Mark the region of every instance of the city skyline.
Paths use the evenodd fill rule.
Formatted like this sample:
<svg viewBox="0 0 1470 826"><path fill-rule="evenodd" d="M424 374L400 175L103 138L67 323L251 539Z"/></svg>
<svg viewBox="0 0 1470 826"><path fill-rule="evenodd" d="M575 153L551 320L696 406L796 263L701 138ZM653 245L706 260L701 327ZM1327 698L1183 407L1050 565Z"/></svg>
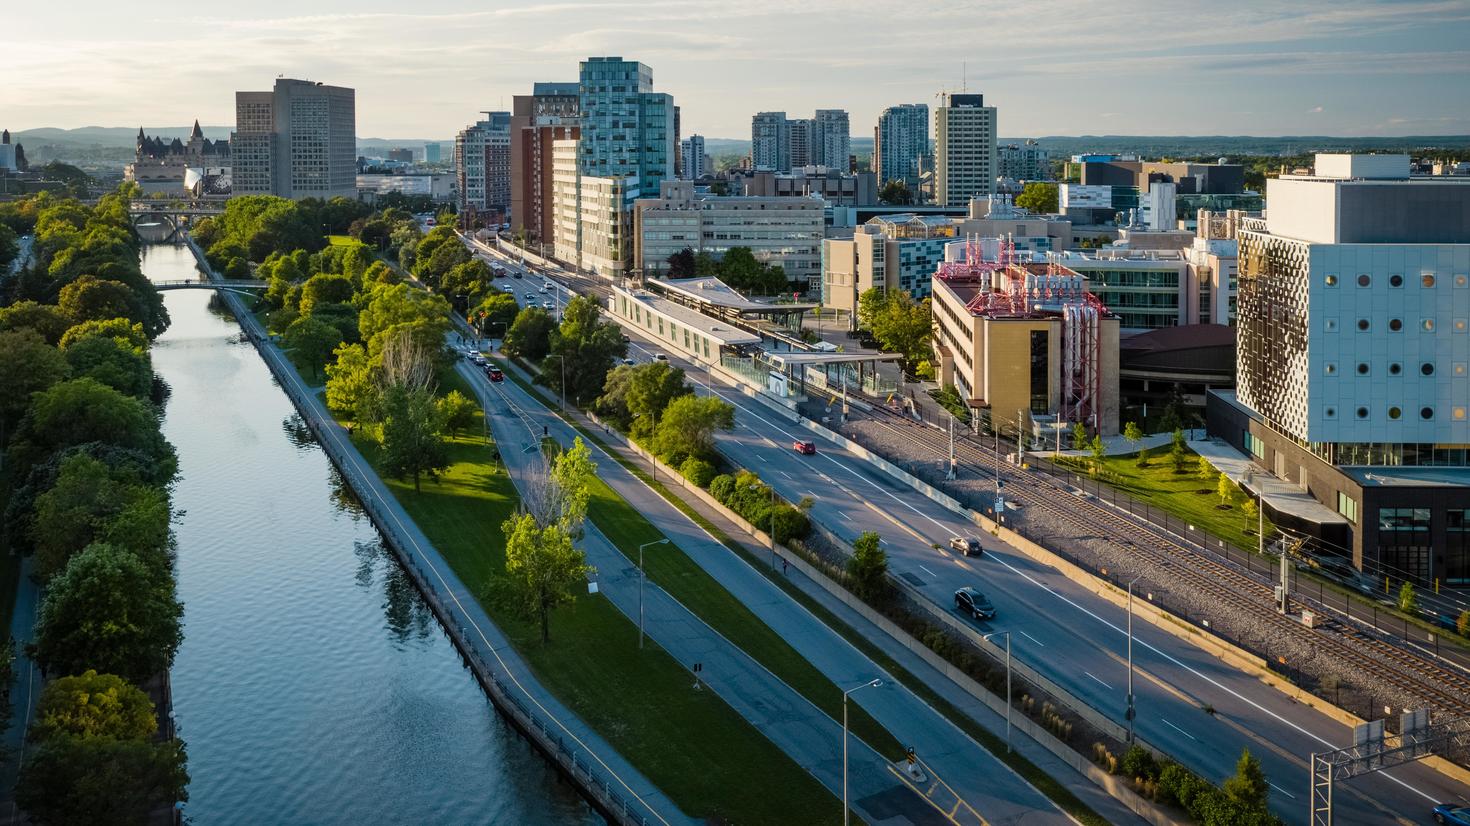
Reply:
<svg viewBox="0 0 1470 826"><path fill-rule="evenodd" d="M1446 107L1447 93L1470 82L1470 5L1450 2L1352 2L1318 10L1275 2L1228 6L1143 4L1108 18L1077 2L1001 8L970 4L906 10L876 26L847 4L818 0L792 12L777 3L750 3L738 31L723 22L728 11L668 2L568 2L529 8L476 8L456 2L433 14L402 13L386 2L336 4L308 16L282 1L268 0L246 17L147 18L94 2L29 9L0 36L11 66L0 102L12 129L130 124L139 119L136 93L166 86L168 94L149 101L147 121L232 123L233 92L281 75L358 88L361 137L448 140L482 109L505 109L534 82L573 78L579 60L592 55L617 55L651 65L683 111L685 130L716 138L743 138L755 111L847 109L855 136L868 135L882 108L901 103L934 103L937 92L968 89L998 108L1001 135L1098 134L1408 135L1470 133L1470 107ZM803 30L806 17L829 27L835 54L777 49L771 31ZM207 40L210 60L195 63L191 51ZM171 25L189 36L162 35Z"/></svg>

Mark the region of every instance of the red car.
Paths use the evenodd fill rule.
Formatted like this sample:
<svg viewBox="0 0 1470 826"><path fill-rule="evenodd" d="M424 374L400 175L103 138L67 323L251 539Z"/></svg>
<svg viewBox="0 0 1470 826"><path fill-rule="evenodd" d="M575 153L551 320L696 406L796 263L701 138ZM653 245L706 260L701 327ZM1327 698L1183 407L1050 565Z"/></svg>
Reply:
<svg viewBox="0 0 1470 826"><path fill-rule="evenodd" d="M490 381L495 382L500 382L504 380L504 373L500 368L494 367L490 367L486 372Z"/></svg>
<svg viewBox="0 0 1470 826"><path fill-rule="evenodd" d="M814 443L810 441L797 440L792 443L792 449L798 453L804 455L813 455L816 451L816 447Z"/></svg>

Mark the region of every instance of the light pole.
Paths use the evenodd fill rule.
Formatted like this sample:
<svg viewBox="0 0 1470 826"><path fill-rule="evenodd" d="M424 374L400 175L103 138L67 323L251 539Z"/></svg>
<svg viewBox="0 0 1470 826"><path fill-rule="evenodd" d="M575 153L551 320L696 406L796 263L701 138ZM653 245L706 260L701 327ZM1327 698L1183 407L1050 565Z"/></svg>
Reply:
<svg viewBox="0 0 1470 826"><path fill-rule="evenodd" d="M667 544L670 540L667 537L639 545L639 650L643 649L644 645L644 582L646 578L643 561L643 553L645 548L654 545Z"/></svg>
<svg viewBox="0 0 1470 826"><path fill-rule="evenodd" d="M1011 634L1008 630L984 635L983 639L988 640L995 635L1001 635L1005 636L1006 652L1006 741L1007 752L1011 752L1011 707L1012 703L1011 680Z"/></svg>
<svg viewBox="0 0 1470 826"><path fill-rule="evenodd" d="M882 685L882 680L876 678L843 692L843 723L842 746L842 777L843 799L843 826L848 826L850 821L848 799L848 750L847 746L848 738L848 697L853 693L866 687L878 687Z"/></svg>
<svg viewBox="0 0 1470 826"><path fill-rule="evenodd" d="M1125 714L1128 724L1128 741L1131 745L1134 741L1134 733L1136 712L1133 685L1134 670L1132 653L1133 647L1132 622L1133 618L1133 586L1143 575L1139 575L1127 583L1128 605L1127 634L1127 706Z"/></svg>

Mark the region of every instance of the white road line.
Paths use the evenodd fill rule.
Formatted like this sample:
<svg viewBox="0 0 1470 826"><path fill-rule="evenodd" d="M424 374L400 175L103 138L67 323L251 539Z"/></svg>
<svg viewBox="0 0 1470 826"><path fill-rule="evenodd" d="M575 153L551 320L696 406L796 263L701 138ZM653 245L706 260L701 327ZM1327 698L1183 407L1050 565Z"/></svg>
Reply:
<svg viewBox="0 0 1470 826"><path fill-rule="evenodd" d="M758 459L763 462L767 462L767 460L762 456L758 453L755 454Z"/></svg>
<svg viewBox="0 0 1470 826"><path fill-rule="evenodd" d="M1273 788L1292 799L1295 800L1296 796L1277 785L1268 781L1269 785Z"/></svg>
<svg viewBox="0 0 1470 826"><path fill-rule="evenodd" d="M1164 723L1192 740L1197 741L1197 738L1165 719L1161 717L1160 720Z"/></svg>
<svg viewBox="0 0 1470 826"><path fill-rule="evenodd" d="M1098 678L1094 675L1084 670L1084 674L1096 682L1102 685L1107 689L1112 690L1112 686Z"/></svg>
<svg viewBox="0 0 1470 826"><path fill-rule="evenodd" d="M1019 633L1029 639L1034 643L1041 647L1045 647L1045 644L1041 642L1026 632L1018 629Z"/></svg>
<svg viewBox="0 0 1470 826"><path fill-rule="evenodd" d="M838 511L838 515L845 521L852 521L850 516L844 511Z"/></svg>
<svg viewBox="0 0 1470 826"><path fill-rule="evenodd" d="M922 565L917 566L930 576L937 579L937 575L935 574L926 567Z"/></svg>
<svg viewBox="0 0 1470 826"><path fill-rule="evenodd" d="M789 473L784 470L778 471L789 480L795 481L794 479Z"/></svg>

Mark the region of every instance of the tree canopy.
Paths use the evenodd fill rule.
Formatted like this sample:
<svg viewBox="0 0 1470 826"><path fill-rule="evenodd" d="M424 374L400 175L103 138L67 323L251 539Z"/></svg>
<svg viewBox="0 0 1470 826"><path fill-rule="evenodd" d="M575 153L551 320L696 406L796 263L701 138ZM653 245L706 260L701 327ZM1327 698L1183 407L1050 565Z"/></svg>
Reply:
<svg viewBox="0 0 1470 826"><path fill-rule="evenodd" d="M883 349L903 356L906 368L910 370L929 355L929 343L933 324L930 299L915 301L908 292L900 290L887 290L875 287L861 293L858 311L860 323L870 331Z"/></svg>
<svg viewBox="0 0 1470 826"><path fill-rule="evenodd" d="M155 808L188 799L185 747L179 740L156 743L135 740L64 736L50 737L28 756L16 789L16 800L34 823L58 826L112 826L147 822Z"/></svg>
<svg viewBox="0 0 1470 826"><path fill-rule="evenodd" d="M147 740L158 730L152 702L145 693L120 677L89 669L80 675L63 677L50 681L42 691L36 710L36 717L29 734L35 740L44 741L57 736L96 737L117 740Z"/></svg>
<svg viewBox="0 0 1470 826"><path fill-rule="evenodd" d="M1035 182L1025 183L1021 193L1015 197L1014 202L1016 206L1029 210L1037 214L1053 214L1059 211L1059 187L1056 183Z"/></svg>
<svg viewBox="0 0 1470 826"><path fill-rule="evenodd" d="M511 356L536 361L542 360L550 350L551 342L551 333L554 327L554 322L547 311L538 307L527 307L520 310L505 337L502 349Z"/></svg>
<svg viewBox="0 0 1470 826"><path fill-rule="evenodd" d="M12 458L25 469L53 452L72 445L95 441L137 450L147 455L172 478L177 469L177 460L172 447L161 437L151 404L128 396L92 378L80 378L58 383L35 395L12 440L9 451Z"/></svg>
<svg viewBox="0 0 1470 826"><path fill-rule="evenodd" d="M506 573L525 613L535 619L539 625L543 644L550 642L550 615L557 606L575 600L579 588L595 570L586 563L585 553L573 546L572 538L560 525L554 524L541 527L533 515L524 513L506 520L502 527L506 540Z"/></svg>
<svg viewBox="0 0 1470 826"><path fill-rule="evenodd" d="M578 296L566 304L561 325L551 334L550 351L564 360L566 393L572 399L594 399L603 387L608 373L616 360L626 355L627 344L617 323L601 321L599 306L594 300L585 296ZM561 373L559 365L557 370L548 372L548 376Z"/></svg>
<svg viewBox="0 0 1470 826"><path fill-rule="evenodd" d="M734 407L717 397L698 397L691 395L682 395L669 402L658 422L654 436L654 449L659 456L671 464L678 464L691 457L709 460L715 456L713 437L716 431L733 429L734 423Z"/></svg>

